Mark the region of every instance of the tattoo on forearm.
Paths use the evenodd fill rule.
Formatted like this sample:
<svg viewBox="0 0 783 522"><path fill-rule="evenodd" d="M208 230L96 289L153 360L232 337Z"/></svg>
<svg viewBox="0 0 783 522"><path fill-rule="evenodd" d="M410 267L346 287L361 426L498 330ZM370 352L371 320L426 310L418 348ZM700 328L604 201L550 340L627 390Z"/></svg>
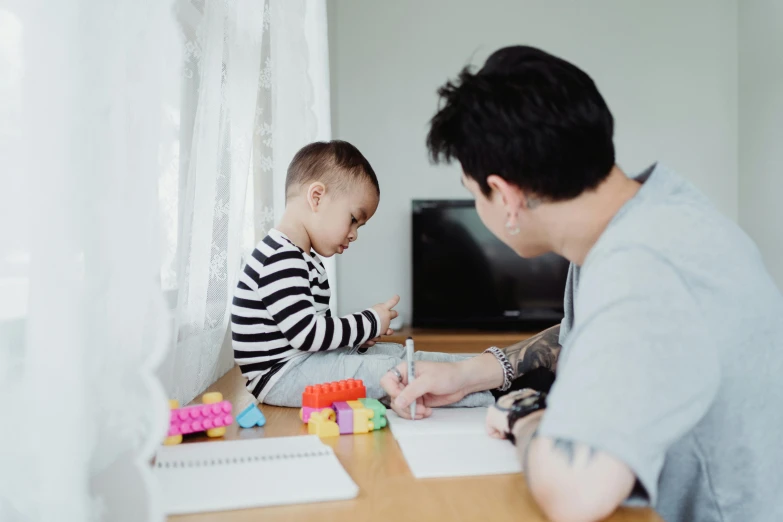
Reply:
<svg viewBox="0 0 783 522"><path fill-rule="evenodd" d="M574 453L574 442L569 440L557 438L553 442L553 450L554 450L562 454L567 460L569 465L573 465Z"/></svg>
<svg viewBox="0 0 783 522"><path fill-rule="evenodd" d="M555 371L561 347L559 341L560 325L556 325L529 339L522 341L503 350L515 371L515 378L537 368L544 368Z"/></svg>
<svg viewBox="0 0 783 522"><path fill-rule="evenodd" d="M552 447L553 451L559 454L565 458L570 466L574 465L575 459L580 459L584 455L586 458L585 463L591 461L597 450L591 446L579 443L576 443L570 440L558 438L554 438Z"/></svg>

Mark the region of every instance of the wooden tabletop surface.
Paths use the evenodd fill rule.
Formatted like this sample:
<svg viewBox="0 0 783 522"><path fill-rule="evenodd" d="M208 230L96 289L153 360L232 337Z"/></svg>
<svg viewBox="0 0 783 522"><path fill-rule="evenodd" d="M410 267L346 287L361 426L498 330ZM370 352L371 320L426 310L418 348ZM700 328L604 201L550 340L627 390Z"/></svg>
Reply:
<svg viewBox="0 0 783 522"><path fill-rule="evenodd" d="M431 520L470 521L545 521L529 493L522 474L418 480L413 477L389 428L367 434L323 439L335 452L340 461L360 489L359 495L355 500L251 509L194 515L170 516L169 522L221 522L270 521L345 522L349 520L380 522L415 522ZM307 433L296 409L272 407L264 405L261 409L268 420L263 428L242 429L235 423L228 428L225 439L238 439L303 435ZM236 367L206 391L218 391L240 411L252 402L252 397L245 391L240 373ZM660 518L651 510L622 508L608 520L616 522L660 522ZM183 442L209 440L217 444L221 439L194 437Z"/></svg>

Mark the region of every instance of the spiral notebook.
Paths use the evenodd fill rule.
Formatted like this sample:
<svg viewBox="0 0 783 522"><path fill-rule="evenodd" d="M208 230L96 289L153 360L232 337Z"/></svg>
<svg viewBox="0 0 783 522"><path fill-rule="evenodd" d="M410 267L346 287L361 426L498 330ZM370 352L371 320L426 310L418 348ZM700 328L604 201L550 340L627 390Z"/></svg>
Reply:
<svg viewBox="0 0 783 522"><path fill-rule="evenodd" d="M228 510L277 505L350 499L358 496L358 488L339 462L332 449L314 436L304 436L228 441L214 441L161 447L157 453L153 470L159 481L162 501L166 514L180 514Z"/></svg>

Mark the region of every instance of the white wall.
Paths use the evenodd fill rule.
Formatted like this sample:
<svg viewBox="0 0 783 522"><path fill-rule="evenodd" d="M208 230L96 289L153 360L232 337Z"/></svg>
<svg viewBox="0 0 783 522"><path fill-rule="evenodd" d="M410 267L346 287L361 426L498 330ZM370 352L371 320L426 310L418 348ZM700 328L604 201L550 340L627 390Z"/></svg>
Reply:
<svg viewBox="0 0 783 522"><path fill-rule="evenodd" d="M778 0L741 0L739 10L739 111L739 158L740 162L739 209L739 222L758 244L764 256L768 268L776 280L779 288L783 288L783 201L783 95L783 4Z"/></svg>
<svg viewBox="0 0 783 522"><path fill-rule="evenodd" d="M459 166L433 167L428 163L424 141L428 122L436 108L435 89L467 63L481 64L490 53L504 45L531 44L566 58L584 69L594 78L616 118L616 145L620 165L632 174L659 159L697 183L728 216L737 219L737 4L735 0L664 0L644 3L613 0L555 2L526 0L392 0L330 0L329 9L334 137L351 141L363 151L380 177L382 197L376 217L361 231L360 240L338 262L339 312L346 313L367 307L398 292L402 297L400 308L407 322L410 318L410 199L467 196L459 183Z"/></svg>

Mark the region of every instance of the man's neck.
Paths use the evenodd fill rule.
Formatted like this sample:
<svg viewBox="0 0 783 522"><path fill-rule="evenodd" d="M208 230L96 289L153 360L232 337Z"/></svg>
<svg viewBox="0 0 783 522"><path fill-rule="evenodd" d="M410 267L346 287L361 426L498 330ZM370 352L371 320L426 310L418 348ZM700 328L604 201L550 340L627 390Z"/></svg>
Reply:
<svg viewBox="0 0 783 522"><path fill-rule="evenodd" d="M282 219L275 228L287 236L289 240L306 253L310 253L311 249L311 242L307 231L293 206L289 204L284 212Z"/></svg>
<svg viewBox="0 0 783 522"><path fill-rule="evenodd" d="M575 199L563 202L550 204L548 220L550 224L553 250L575 264L581 266L590 251L614 217L626 203L634 197L641 187L640 183L627 177L616 165L607 178L596 189L584 193Z"/></svg>

